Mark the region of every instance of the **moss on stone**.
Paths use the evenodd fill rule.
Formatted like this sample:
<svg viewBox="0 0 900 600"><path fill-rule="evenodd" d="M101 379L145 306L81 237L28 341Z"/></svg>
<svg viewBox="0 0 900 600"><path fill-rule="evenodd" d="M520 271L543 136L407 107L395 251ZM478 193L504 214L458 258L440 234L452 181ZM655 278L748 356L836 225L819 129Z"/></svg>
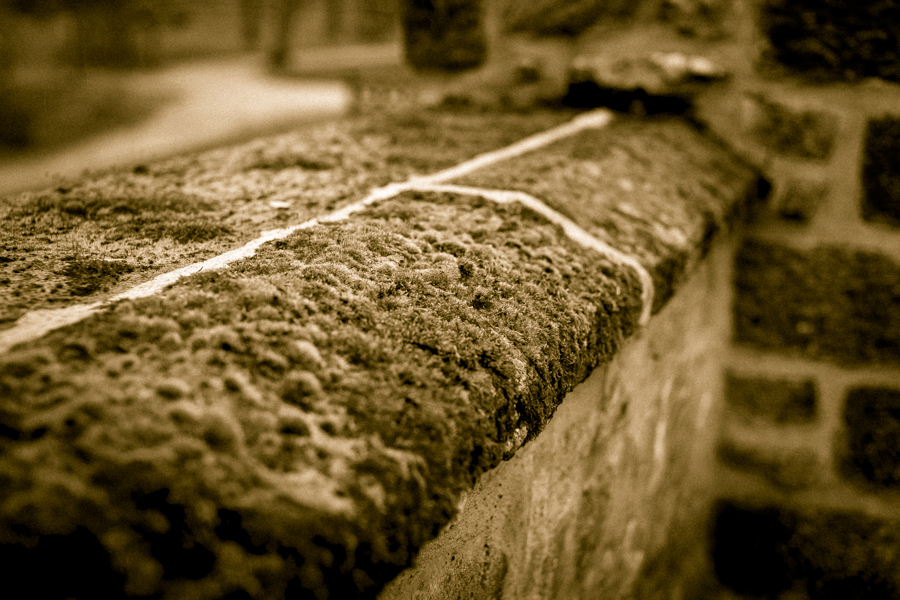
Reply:
<svg viewBox="0 0 900 600"><path fill-rule="evenodd" d="M458 498L480 474L514 452L522 430L534 437L566 394L633 331L640 311L639 284L632 273L575 244L542 217L519 205L495 205L480 198L409 193L376 205L346 221L301 230L221 272L202 273L183 280L157 297L119 303L114 309L19 348L0 362L0 555L16 564L29 564L27 547L69 548L80 535L98 549L85 572L120 595L210 599L228 596L346 598L373 597L453 515ZM21 585L41 585L27 569L10 575Z"/></svg>
<svg viewBox="0 0 900 600"><path fill-rule="evenodd" d="M514 189L534 195L613 247L634 255L649 271L656 287L654 312L661 308L708 249L712 238L720 230L727 227L755 193L758 174L721 146L697 132L682 120L664 118L647 120L618 120L602 130L588 130L540 150L462 178L459 183L496 189Z"/></svg>
<svg viewBox="0 0 900 600"><path fill-rule="evenodd" d="M897 362L900 358L900 314L897 309L900 290L900 267L892 260L880 254L827 247L803 251L755 240L747 240L738 250L736 257L735 341L774 350L788 351L850 363L877 362Z"/></svg>
<svg viewBox="0 0 900 600"><path fill-rule="evenodd" d="M0 250L6 260L0 263L0 323L16 320L26 310L97 299L116 290L102 285L73 295L62 272L67 266L66 257L77 253L86 260L102 261L110 259L131 264L134 270L120 279L120 285L137 284L190 262L206 259L247 242L263 231L298 223L362 198L371 188L451 166L480 153L498 148L571 118L572 113L543 111L516 113L435 110L369 115L257 140L241 145L142 165L130 171L118 171L83 178L55 189L13 197L0 209L4 227L0 235Z"/></svg>

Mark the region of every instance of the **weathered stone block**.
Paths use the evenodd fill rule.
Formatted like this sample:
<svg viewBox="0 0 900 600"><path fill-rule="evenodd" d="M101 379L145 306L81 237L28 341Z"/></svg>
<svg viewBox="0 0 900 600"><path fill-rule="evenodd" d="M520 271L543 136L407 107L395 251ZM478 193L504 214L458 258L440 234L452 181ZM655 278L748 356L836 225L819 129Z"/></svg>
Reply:
<svg viewBox="0 0 900 600"><path fill-rule="evenodd" d="M828 183L820 181L799 179L792 179L786 182L783 192L776 202L775 210L777 215L782 219L805 224L811 221L817 211L824 201L828 193Z"/></svg>
<svg viewBox="0 0 900 600"><path fill-rule="evenodd" d="M757 240L747 240L736 253L735 341L775 350L795 351L813 357L827 358L847 363L900 361L900 264L880 254L830 247L802 251Z"/></svg>
<svg viewBox="0 0 900 600"><path fill-rule="evenodd" d="M839 127L839 121L836 115L820 110L796 108L788 106L759 94L746 94L742 108L743 127L760 144L778 154L808 159L827 159L832 151Z"/></svg>
<svg viewBox="0 0 900 600"><path fill-rule="evenodd" d="M793 451L783 451L772 449L748 447L729 440L721 440L717 448L717 457L720 462L730 467L748 472L763 478L773 485L785 489L800 489L808 487L816 482L820 475L818 458L814 451L807 449L801 449Z"/></svg>
<svg viewBox="0 0 900 600"><path fill-rule="evenodd" d="M880 0L872 2L860 2L856 0L766 0L762 6L760 24L771 45L773 58L789 68L819 76L842 79L853 79L872 76L900 82L900 2L893 0Z"/></svg>
<svg viewBox="0 0 900 600"><path fill-rule="evenodd" d="M730 373L726 375L726 401L734 413L743 420L749 422L757 419L779 424L809 423L815 418L817 407L817 393L813 380L791 380L744 377Z"/></svg>
<svg viewBox="0 0 900 600"><path fill-rule="evenodd" d="M875 387L861 387L850 390L847 395L844 416L846 429L845 433L846 443L844 450L844 470L848 475L860 477L873 484L893 488L900 487L900 390Z"/></svg>
<svg viewBox="0 0 900 600"><path fill-rule="evenodd" d="M407 60L414 68L426 70L460 71L479 66L485 61L487 53L487 43L482 20L482 0L404 0L403 20Z"/></svg>
<svg viewBox="0 0 900 600"><path fill-rule="evenodd" d="M708 531L704 525L713 505L708 475L712 465L720 366L717 354L727 327L727 316L715 311L728 283L720 279L727 267L727 250L720 245L665 308L615 358L569 394L545 430L507 462L486 474L466 497L458 515L420 554L414 567L400 574L381 594L378 600L537 599L543 600L653 598L698 598L697 586L708 582Z"/></svg>
<svg viewBox="0 0 900 600"><path fill-rule="evenodd" d="M810 509L801 511L722 501L717 508L713 531L713 562L720 581L737 592L765 597L775 597L789 589L804 589L811 600L858 598L900 599L900 522L884 520L857 513Z"/></svg>
<svg viewBox="0 0 900 600"><path fill-rule="evenodd" d="M867 220L888 220L895 225L900 224L900 117L885 117L870 121L866 127L862 176L863 193L862 210L863 218Z"/></svg>
<svg viewBox="0 0 900 600"><path fill-rule="evenodd" d="M616 248L634 255L650 272L655 284L654 312L661 307L706 251L717 231L728 229L755 199L759 175L754 169L681 120L667 117L647 120L618 120L602 130L586 131L537 151L462 178L455 183L495 189L508 189L530 193L565 215L596 237Z"/></svg>

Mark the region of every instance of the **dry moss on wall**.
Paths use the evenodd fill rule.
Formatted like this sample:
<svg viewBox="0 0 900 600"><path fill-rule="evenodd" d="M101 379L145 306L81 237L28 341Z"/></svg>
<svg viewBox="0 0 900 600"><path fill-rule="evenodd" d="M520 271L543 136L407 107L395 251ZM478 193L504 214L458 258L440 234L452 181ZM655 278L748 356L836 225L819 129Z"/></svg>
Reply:
<svg viewBox="0 0 900 600"><path fill-rule="evenodd" d="M490 188L518 190L534 195L565 215L598 238L635 256L651 274L655 286L654 313L661 308L708 249L711 240L720 229L727 229L735 217L735 211L746 208L746 202L734 201L749 199L756 193L757 173L680 119L665 117L651 120L619 119L603 130L582 132L541 150L462 178L460 183Z"/></svg>
<svg viewBox="0 0 900 600"><path fill-rule="evenodd" d="M892 81L900 81L900 3L896 0L877 0L862 2L854 0L767 0L762 4L760 22L762 30L770 41L772 58L791 69L833 79L857 79L865 77L878 77Z"/></svg>
<svg viewBox="0 0 900 600"><path fill-rule="evenodd" d="M47 596L194 598L373 597L453 515L461 490L542 428L562 398L633 331L640 311L639 284L634 274L573 243L544 218L518 205L498 206L476 197L405 193L342 222L305 229L222 271L192 275L157 297L120 303L112 310L17 349L0 363L0 560L17 568L7 573L7 584ZM31 557L53 559L77 553L85 564L67 580L47 578Z"/></svg>
<svg viewBox="0 0 900 600"><path fill-rule="evenodd" d="M412 113L372 115L304 129L226 149L178 157L125 171L103 174L42 191L9 198L0 209L4 226L0 234L0 326L11 322L30 310L96 300L125 286L141 283L160 273L217 255L257 237L261 231L301 222L359 199L374 187L445 168L485 151L501 147L570 118L572 113L543 111L524 113L488 113L436 109Z"/></svg>

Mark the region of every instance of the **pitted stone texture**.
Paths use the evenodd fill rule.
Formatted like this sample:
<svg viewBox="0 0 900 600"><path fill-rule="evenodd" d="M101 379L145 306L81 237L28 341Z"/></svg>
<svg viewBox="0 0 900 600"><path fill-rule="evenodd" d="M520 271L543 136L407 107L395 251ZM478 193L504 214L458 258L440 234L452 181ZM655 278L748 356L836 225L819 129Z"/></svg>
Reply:
<svg viewBox="0 0 900 600"><path fill-rule="evenodd" d="M716 512L713 539L713 559L719 580L736 592L754 597L778 597L783 592L803 589L811 600L822 600L842 598L873 598L897 600L900 596L900 521L876 519L860 513L810 509L777 508L749 503L720 502Z"/></svg>
<svg viewBox="0 0 900 600"><path fill-rule="evenodd" d="M12 197L0 210L5 225L0 233L0 323L14 321L26 311L102 299L173 269L215 256L256 238L260 232L296 224L361 199L372 188L452 166L475 155L507 145L570 119L572 113L539 111L526 114L423 110L412 113L371 115L305 129L232 147L143 165L135 169L88 177L56 189Z"/></svg>
<svg viewBox="0 0 900 600"><path fill-rule="evenodd" d="M652 275L656 288L655 312L668 300L707 249L715 233L727 227L755 195L758 174L723 147L699 134L687 124L677 119L656 120L618 120L602 130L586 131L541 150L462 178L457 183L474 186L523 191L542 200L599 239L639 260Z"/></svg>
<svg viewBox="0 0 900 600"><path fill-rule="evenodd" d="M867 125L865 135L862 174L863 197L861 210L863 218L870 221L877 220L886 221L895 226L900 225L900 117L885 117L870 121Z"/></svg>
<svg viewBox="0 0 900 600"><path fill-rule="evenodd" d="M813 380L789 380L742 376L732 373L727 373L725 383L725 400L732 413L746 423L753 423L757 421L778 424L793 424L810 423L815 419L817 410L817 392Z"/></svg>
<svg viewBox="0 0 900 600"><path fill-rule="evenodd" d="M781 155L806 159L823 160L830 158L839 130L839 121L838 116L824 110L791 107L759 93L745 95L742 107L742 124L746 132L768 150Z"/></svg>
<svg viewBox="0 0 900 600"><path fill-rule="evenodd" d="M33 566L28 557L73 552L87 538L92 554L85 571L100 589L81 590L79 577L51 583L65 593L216 599L226 596L347 598L370 597L402 568L454 513L460 495L477 477L541 431L565 394L611 356L634 329L640 312L639 285L633 273L574 243L541 216L519 205L497 205L476 197L408 193L376 204L344 221L303 229L225 270L186 278L156 297L120 303L113 309L19 348L0 363L0 552L5 564ZM43 579L34 567L7 574L18 589L42 590Z"/></svg>
<svg viewBox="0 0 900 600"><path fill-rule="evenodd" d="M486 474L466 497L457 517L420 554L416 566L400 574L379 596L379 600L439 600L513 598L539 598L543 600L701 597L708 567L706 522L711 508L712 483L706 479L712 470L713 449L721 373L717 358L727 333L727 315L715 310L728 288L726 253L716 248L676 297L602 369L598 370L567 397L544 432L512 459Z"/></svg>
<svg viewBox="0 0 900 600"><path fill-rule="evenodd" d="M880 0L872 2L860 2L856 0L766 0L762 3L761 26L770 43L773 58L791 69L825 78L854 80L866 77L878 77L892 81L900 81L900 3L895 0Z"/></svg>
<svg viewBox="0 0 900 600"><path fill-rule="evenodd" d="M844 415L844 445L839 451L844 463L844 470L850 477L881 488L900 488L900 390L874 387L858 387L850 390L847 394Z"/></svg>
<svg viewBox="0 0 900 600"><path fill-rule="evenodd" d="M830 359L846 363L883 362L897 363L900 356L900 265L884 255L825 246L807 252L757 240L748 240L739 249L736 258L735 338L738 342L778 351L798 352L807 356Z"/></svg>

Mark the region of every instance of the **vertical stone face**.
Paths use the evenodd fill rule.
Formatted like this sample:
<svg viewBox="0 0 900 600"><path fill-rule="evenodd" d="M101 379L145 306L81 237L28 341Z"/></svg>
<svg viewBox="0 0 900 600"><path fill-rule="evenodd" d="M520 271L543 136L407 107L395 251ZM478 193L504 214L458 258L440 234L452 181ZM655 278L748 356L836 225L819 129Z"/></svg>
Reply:
<svg viewBox="0 0 900 600"><path fill-rule="evenodd" d="M812 421L816 414L816 391L813 381L808 379L800 381L767 379L758 377L743 377L730 373L726 377L726 401L735 414L745 421L759 420L779 424L807 423Z"/></svg>
<svg viewBox="0 0 900 600"><path fill-rule="evenodd" d="M866 220L886 220L895 225L900 224L900 117L885 117L870 121L866 127L862 176L863 191L862 214Z"/></svg>
<svg viewBox="0 0 900 600"><path fill-rule="evenodd" d="M876 485L891 488L900 488L900 390L874 387L861 387L850 390L847 395L844 415L846 430L846 462L845 469L849 474L863 477L867 481Z"/></svg>
<svg viewBox="0 0 900 600"><path fill-rule="evenodd" d="M863 2L856 0L764 0L761 11L761 28L770 41L773 58L790 68L832 78L851 79L873 76L900 82L900 3L896 0L875 0Z"/></svg>
<svg viewBox="0 0 900 600"><path fill-rule="evenodd" d="M487 43L482 20L482 0L403 0L403 21L407 61L415 68L421 70L460 71L479 66L486 60Z"/></svg>

